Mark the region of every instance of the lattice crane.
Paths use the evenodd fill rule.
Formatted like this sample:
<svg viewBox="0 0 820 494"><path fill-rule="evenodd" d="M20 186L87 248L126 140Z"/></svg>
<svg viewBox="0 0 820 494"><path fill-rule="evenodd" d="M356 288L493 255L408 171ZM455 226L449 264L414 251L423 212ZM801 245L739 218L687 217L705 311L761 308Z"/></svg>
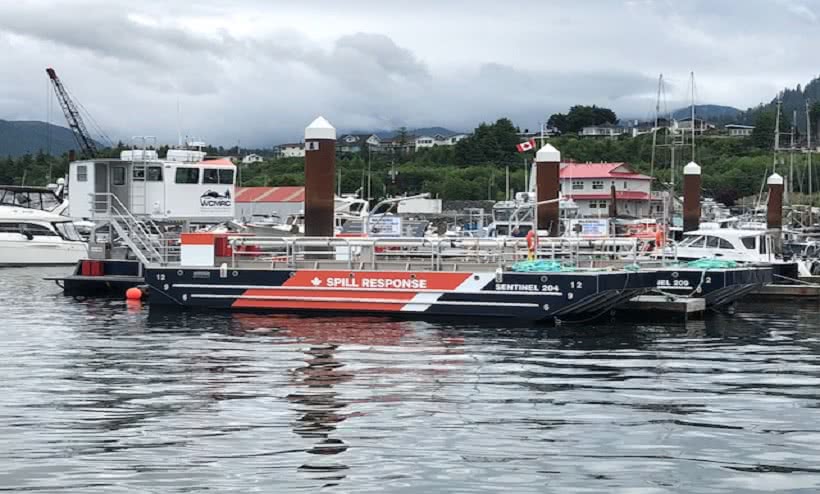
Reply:
<svg viewBox="0 0 820 494"><path fill-rule="evenodd" d="M47 68L46 71L54 88L57 98L62 108L69 127L72 131L79 147L82 157L89 158L95 157L97 153L97 146L95 142L91 137L85 125L78 109L70 97L53 68Z"/></svg>

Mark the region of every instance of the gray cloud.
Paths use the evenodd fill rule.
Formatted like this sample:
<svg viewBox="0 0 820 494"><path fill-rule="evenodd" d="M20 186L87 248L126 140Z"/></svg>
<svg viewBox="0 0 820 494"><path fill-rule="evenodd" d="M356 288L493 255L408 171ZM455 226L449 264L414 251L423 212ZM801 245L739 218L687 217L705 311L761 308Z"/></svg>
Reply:
<svg viewBox="0 0 820 494"><path fill-rule="evenodd" d="M731 2L653 0L525 2L514 7L487 0L440 2L421 0L405 6L369 1L271 4L260 0L202 0L195 5L155 0L141 2L33 0L20 4L0 3L0 47L6 58L0 79L0 118L46 119L48 88L43 69L53 64L69 88L109 134L126 140L134 134L154 134L166 141L176 138L178 101L182 108L182 131L218 144L266 146L300 137L305 124L322 113L341 129L439 125L468 130L480 122L508 115L522 127L533 128L550 114L578 103L608 105L624 116L644 117L652 113L657 73L666 74L669 105L686 100L688 71L697 72L698 101L747 107L771 98L777 89L809 80L817 71L811 64L816 47L817 1L794 0ZM61 114L51 114L52 121L62 123Z"/></svg>

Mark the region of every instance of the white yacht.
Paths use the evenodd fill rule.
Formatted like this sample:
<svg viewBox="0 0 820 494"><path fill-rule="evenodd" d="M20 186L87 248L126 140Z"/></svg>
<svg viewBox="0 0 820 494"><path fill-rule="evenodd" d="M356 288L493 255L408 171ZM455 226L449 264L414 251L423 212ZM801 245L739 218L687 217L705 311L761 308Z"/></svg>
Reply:
<svg viewBox="0 0 820 494"><path fill-rule="evenodd" d="M717 259L747 264L756 264L765 263L774 265L776 276L794 278L812 275L810 265L801 260L786 260L775 252L774 238L765 230L756 230L717 228L702 228L684 234L682 241L666 248L665 253L667 257L674 257L680 260Z"/></svg>
<svg viewBox="0 0 820 494"><path fill-rule="evenodd" d="M87 256L87 244L82 240L70 218L42 210L22 207L0 206L0 266L50 265L73 264Z"/></svg>

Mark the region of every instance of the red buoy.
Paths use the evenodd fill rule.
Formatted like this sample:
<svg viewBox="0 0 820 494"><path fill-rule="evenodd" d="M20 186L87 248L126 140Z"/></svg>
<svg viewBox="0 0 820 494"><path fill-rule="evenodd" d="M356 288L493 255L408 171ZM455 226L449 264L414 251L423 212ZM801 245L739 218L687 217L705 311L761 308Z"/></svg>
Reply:
<svg viewBox="0 0 820 494"><path fill-rule="evenodd" d="M136 287L130 287L126 292L126 298L129 300L140 300L143 296L143 292L140 288Z"/></svg>

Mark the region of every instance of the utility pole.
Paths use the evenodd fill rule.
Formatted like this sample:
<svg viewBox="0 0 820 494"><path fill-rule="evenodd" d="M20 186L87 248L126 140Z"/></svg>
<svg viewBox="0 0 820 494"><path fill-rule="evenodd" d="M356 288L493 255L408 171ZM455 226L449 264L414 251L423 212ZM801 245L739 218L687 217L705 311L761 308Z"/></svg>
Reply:
<svg viewBox="0 0 820 494"><path fill-rule="evenodd" d="M695 162L695 124L695 83L694 72L691 72L691 124L691 139L692 159L691 161Z"/></svg>

